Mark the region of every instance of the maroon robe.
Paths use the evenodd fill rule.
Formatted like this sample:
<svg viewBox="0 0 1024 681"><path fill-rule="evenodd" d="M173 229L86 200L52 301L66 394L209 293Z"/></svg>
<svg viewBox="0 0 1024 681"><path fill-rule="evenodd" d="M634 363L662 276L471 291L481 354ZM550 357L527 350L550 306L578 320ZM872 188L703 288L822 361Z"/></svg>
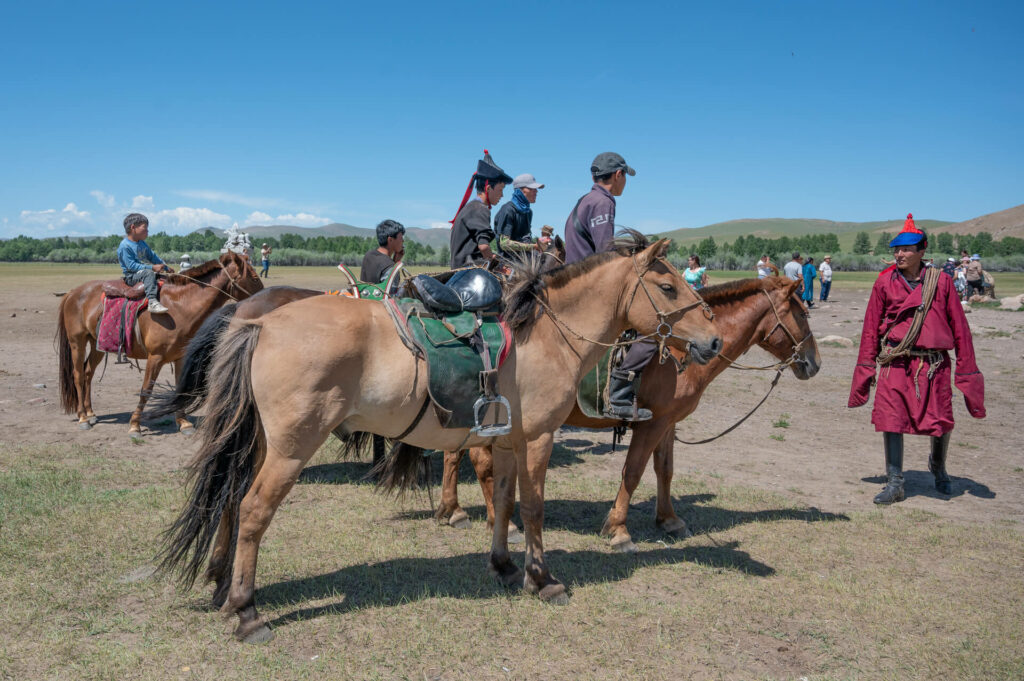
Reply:
<svg viewBox="0 0 1024 681"><path fill-rule="evenodd" d="M914 350L937 350L942 354L931 379L927 376L932 367L926 359L914 356L899 358L879 370L872 419L877 431L939 436L953 429L952 395L948 349L956 352L955 386L963 393L969 413L977 419L985 416L983 378L976 363L971 333L951 277L940 273L934 300L926 316ZM871 385L876 373L875 361L881 340L889 330L888 344L897 344L910 328L915 310L922 302L922 284L912 290L894 265L883 271L874 284L865 315L858 357L848 403L848 407L859 407L867 402Z"/></svg>

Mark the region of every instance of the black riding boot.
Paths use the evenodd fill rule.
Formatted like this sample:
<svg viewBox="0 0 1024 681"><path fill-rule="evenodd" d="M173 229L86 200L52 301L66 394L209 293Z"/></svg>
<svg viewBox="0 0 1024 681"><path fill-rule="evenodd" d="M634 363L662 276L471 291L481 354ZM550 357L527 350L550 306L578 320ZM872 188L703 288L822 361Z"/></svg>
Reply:
<svg viewBox="0 0 1024 681"><path fill-rule="evenodd" d="M609 401L604 414L609 417L633 422L652 419L652 411L637 407L635 390L636 376L633 372L617 370L612 370L609 381Z"/></svg>
<svg viewBox="0 0 1024 681"><path fill-rule="evenodd" d="M951 433L948 432L941 436L931 438L931 451L929 459L929 469L935 477L935 486L937 491L944 495L951 495L952 491L951 481L946 471L945 466L949 441Z"/></svg>
<svg viewBox="0 0 1024 681"><path fill-rule="evenodd" d="M875 504L887 505L905 500L903 468L903 433L883 432L883 439L886 463L887 485L874 499Z"/></svg>

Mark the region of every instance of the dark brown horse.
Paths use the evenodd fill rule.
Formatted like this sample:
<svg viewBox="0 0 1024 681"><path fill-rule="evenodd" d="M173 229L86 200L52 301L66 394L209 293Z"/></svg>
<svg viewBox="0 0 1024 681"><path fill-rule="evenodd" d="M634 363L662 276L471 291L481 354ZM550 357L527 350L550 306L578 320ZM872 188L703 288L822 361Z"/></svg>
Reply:
<svg viewBox="0 0 1024 681"><path fill-rule="evenodd" d="M670 487L673 469L673 452L675 425L695 410L705 389L734 360L757 344L788 365L797 379L806 380L815 375L820 367L820 356L806 319L806 309L794 293L800 284L784 278L771 277L763 279L740 280L702 289L701 294L712 309L723 340L721 354L704 365L691 365L678 375L674 364L652 362L643 373L639 395L640 403L652 409L653 419L634 425L618 494L601 532L610 536L613 547L624 552L637 551L625 526L630 499L653 452L657 479L656 523L658 527L675 536L687 536L686 524L676 514L671 502ZM457 495L458 468L463 452L445 451L443 493L436 517L455 527L468 526L468 515L459 507ZM488 525L494 525L493 480L490 448L470 448L470 457L482 488L487 507ZM566 421L567 425L590 428L610 428L620 424L617 420L588 418L576 407Z"/></svg>
<svg viewBox="0 0 1024 681"><path fill-rule="evenodd" d="M166 314L152 315L145 309L138 317L135 341L130 358L147 360L138 404L130 419L129 434L133 439L141 438L140 420L147 397L162 367L168 363L174 363L177 371L187 343L210 313L231 299L242 300L263 288L261 280L247 258L229 251L215 259L190 268L186 273L168 275L159 298L170 310ZM91 281L77 287L66 294L60 304L57 332L61 402L66 413L77 413L81 430L90 428L97 420L91 401L91 385L95 370L104 354L97 349L97 328L103 309L102 281ZM179 413L176 419L179 429L186 434L192 432L192 425Z"/></svg>

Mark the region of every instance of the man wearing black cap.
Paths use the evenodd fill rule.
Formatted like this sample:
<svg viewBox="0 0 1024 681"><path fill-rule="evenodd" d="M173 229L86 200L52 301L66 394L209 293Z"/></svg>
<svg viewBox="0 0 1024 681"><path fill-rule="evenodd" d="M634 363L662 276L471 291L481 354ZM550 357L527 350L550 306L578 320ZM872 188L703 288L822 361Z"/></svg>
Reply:
<svg viewBox="0 0 1024 681"><path fill-rule="evenodd" d="M591 174L594 183L590 192L579 200L567 220L565 228L566 264L576 262L591 254L608 250L613 239L616 202L614 197L622 195L626 182L626 175L635 176L636 171L628 165L622 156L612 151L598 154L591 166Z"/></svg>
<svg viewBox="0 0 1024 681"><path fill-rule="evenodd" d="M615 227L615 197L622 195L626 182L626 175L635 176L636 172L621 155L613 152L606 152L598 155L591 164L592 190L579 200L567 220L565 229L566 265L579 261L592 254L609 250L613 242ZM656 353L657 345L647 341L630 345L622 364L611 372L609 379L609 399L606 411L607 417L631 421L649 420L652 416L651 410L638 407L636 400L636 387L640 374Z"/></svg>
<svg viewBox="0 0 1024 681"><path fill-rule="evenodd" d="M505 185L512 182L512 178L494 163L486 149L484 159L478 162L478 169L471 179L462 203L453 221L450 240L451 268L453 269L489 261L497 256L490 250L490 241L496 237L491 227L490 209L501 200ZM469 200L470 193L475 187L476 195L473 199Z"/></svg>

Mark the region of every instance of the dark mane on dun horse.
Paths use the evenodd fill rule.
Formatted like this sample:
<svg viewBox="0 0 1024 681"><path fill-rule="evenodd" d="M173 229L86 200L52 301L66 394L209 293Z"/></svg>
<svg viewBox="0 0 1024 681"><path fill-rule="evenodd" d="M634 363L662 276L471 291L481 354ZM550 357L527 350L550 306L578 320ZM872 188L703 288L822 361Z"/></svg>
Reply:
<svg viewBox="0 0 1024 681"><path fill-rule="evenodd" d="M247 258L229 251L215 259L200 264L188 270L187 275L179 273L167 276L159 298L170 310L166 314L152 315L146 310L140 313L134 330L136 341L128 357L146 362L139 403L129 419L129 434L134 440L141 437L141 416L147 398L164 364L174 363L177 372L187 344L209 314L230 300L242 300L263 288L262 282ZM56 337L59 365L59 382L61 403L66 413L77 413L80 429L88 429L98 421L91 402L91 384L97 367L104 354L97 349L97 327L103 311L103 281L97 280L80 285L66 294L60 304ZM179 429L188 435L192 430L191 423L179 413L176 420Z"/></svg>

